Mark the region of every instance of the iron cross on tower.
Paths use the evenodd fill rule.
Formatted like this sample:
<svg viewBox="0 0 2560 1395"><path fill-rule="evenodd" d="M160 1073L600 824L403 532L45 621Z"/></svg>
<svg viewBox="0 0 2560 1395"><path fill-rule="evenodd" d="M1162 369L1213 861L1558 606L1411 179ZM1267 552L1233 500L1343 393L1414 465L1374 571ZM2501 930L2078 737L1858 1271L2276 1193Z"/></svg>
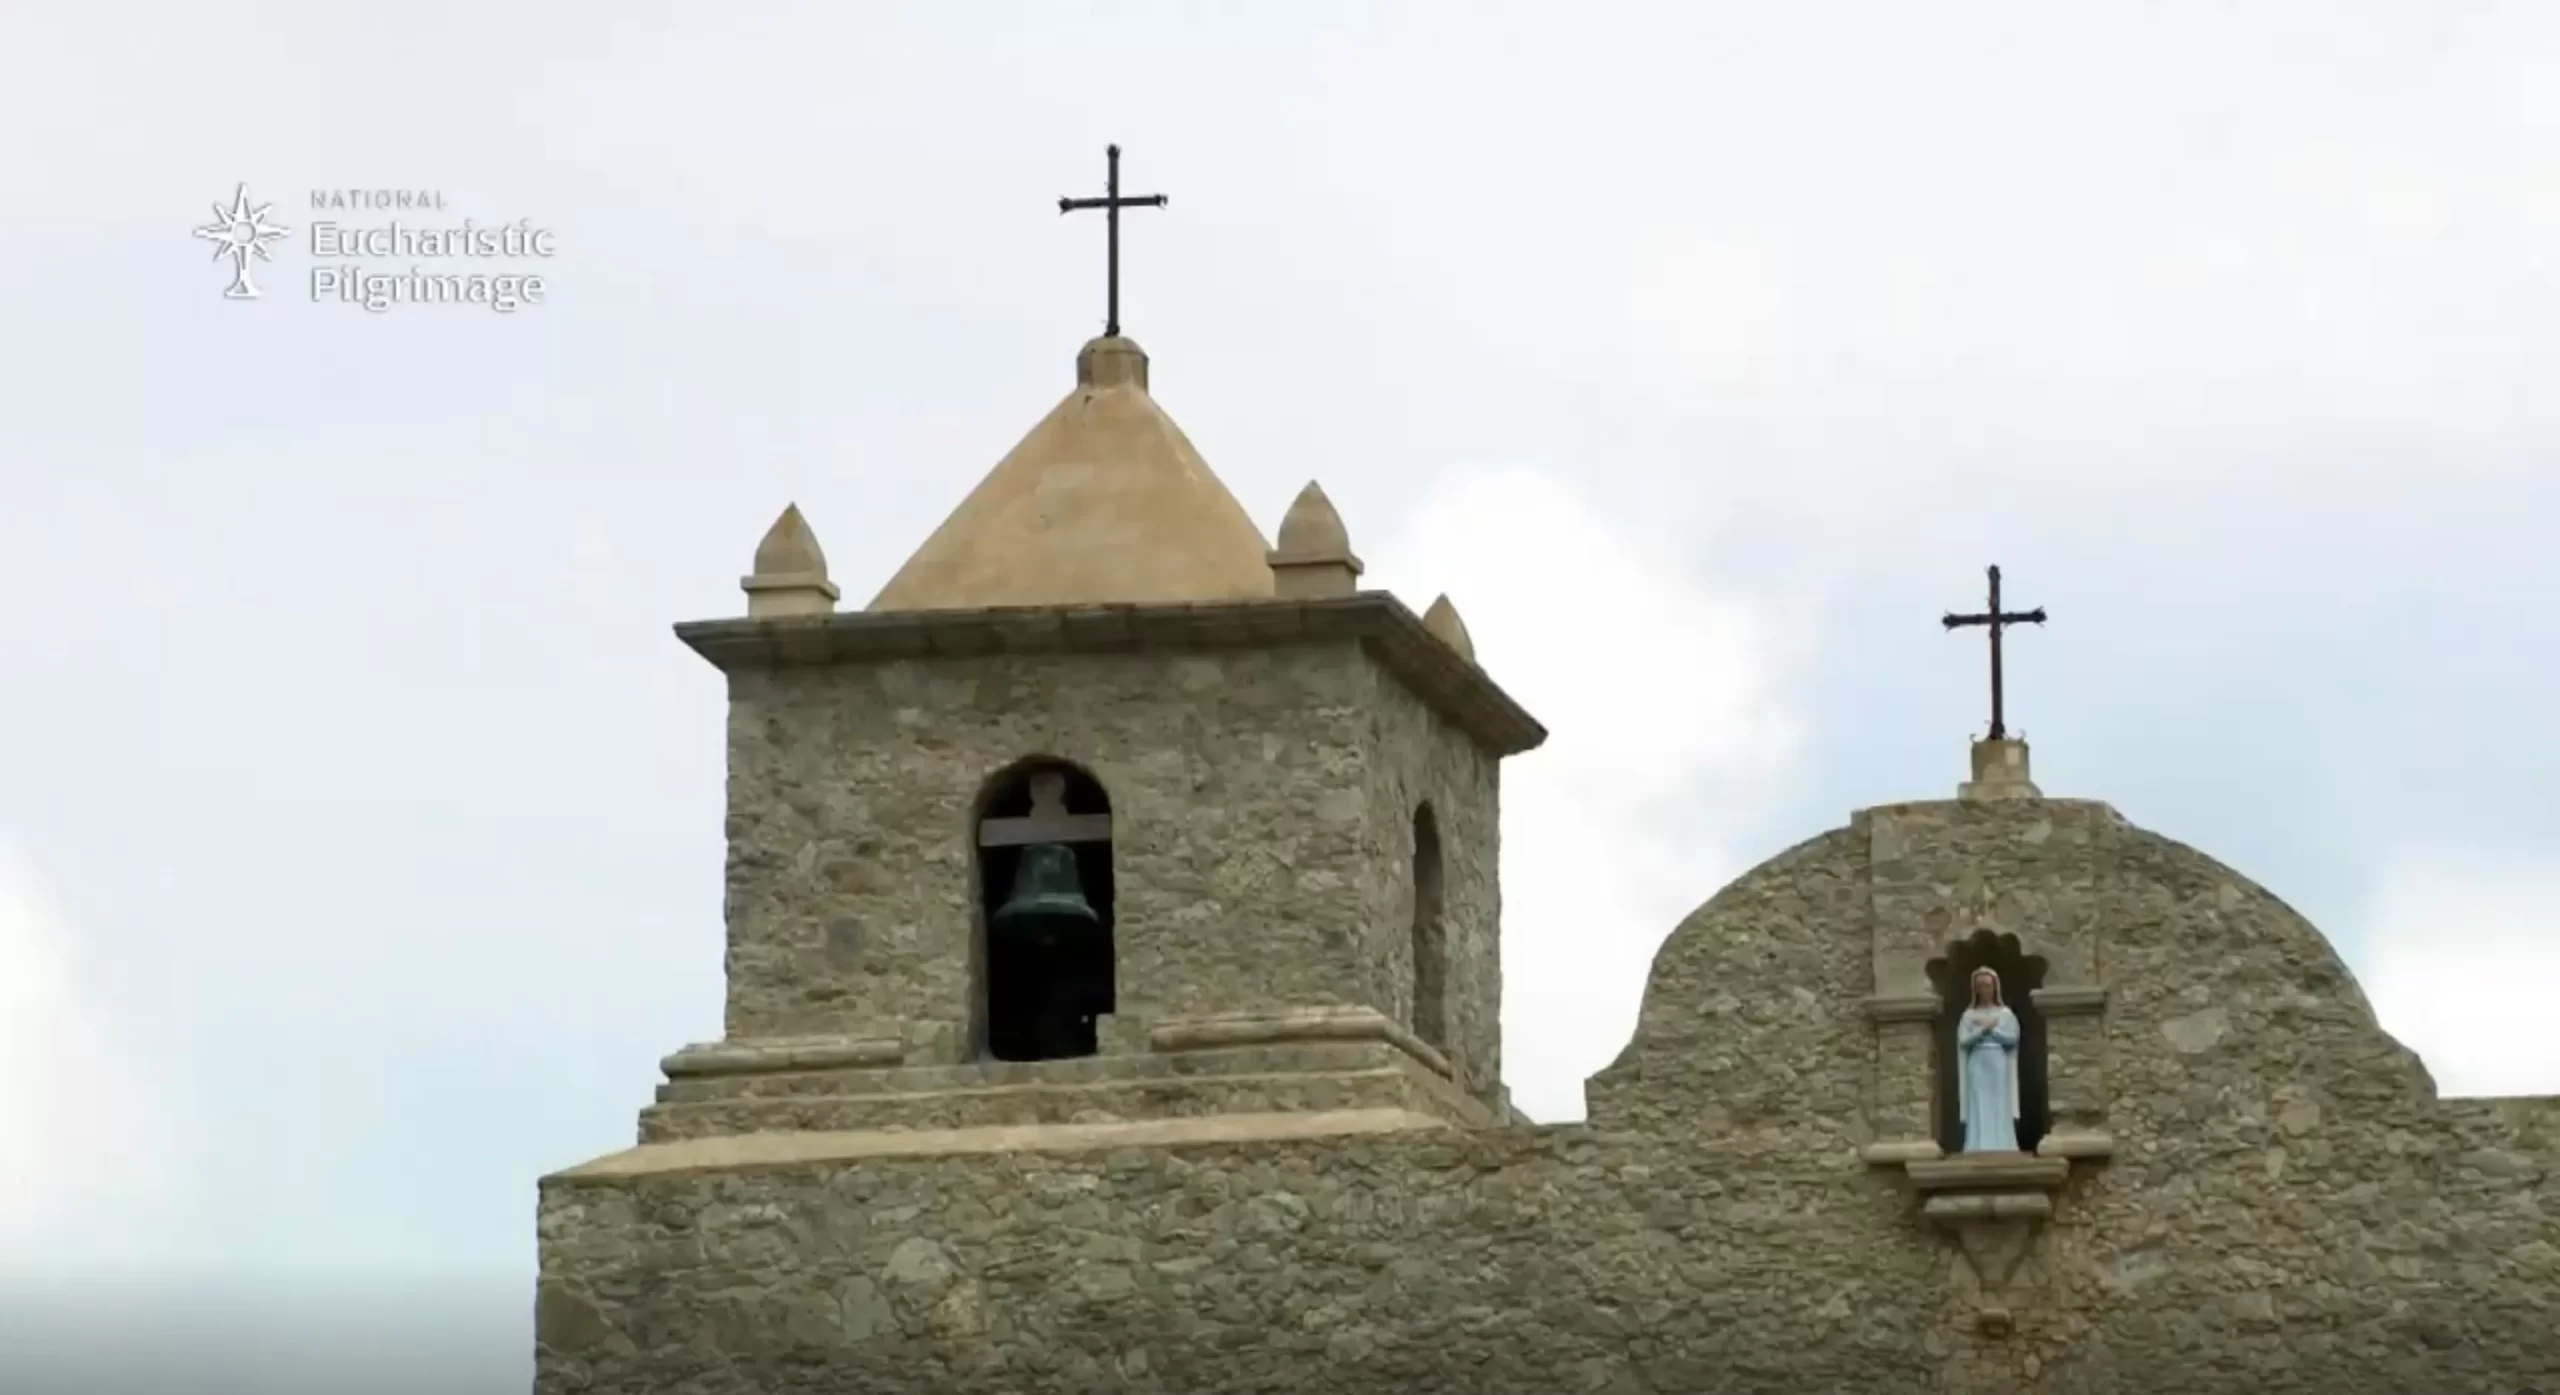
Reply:
<svg viewBox="0 0 2560 1395"><path fill-rule="evenodd" d="M1058 205L1061 214L1097 209L1105 210L1107 234L1107 305L1105 337L1119 336L1119 217L1121 209L1133 207L1166 207L1169 201L1165 195L1122 196L1119 191L1120 148L1116 144L1107 147L1106 193L1100 198L1061 198Z"/></svg>
<svg viewBox="0 0 2560 1395"><path fill-rule="evenodd" d="M2042 607L2023 612L2004 612L2001 608L2001 570L1996 564L1988 568L1988 604L1985 612L1973 614L1946 614L1941 622L1950 631L1966 627L1985 627L1989 635L1991 700L1991 718L1988 739L1996 741L2005 738L2003 680L2003 629L2012 624L2044 624L2048 616Z"/></svg>

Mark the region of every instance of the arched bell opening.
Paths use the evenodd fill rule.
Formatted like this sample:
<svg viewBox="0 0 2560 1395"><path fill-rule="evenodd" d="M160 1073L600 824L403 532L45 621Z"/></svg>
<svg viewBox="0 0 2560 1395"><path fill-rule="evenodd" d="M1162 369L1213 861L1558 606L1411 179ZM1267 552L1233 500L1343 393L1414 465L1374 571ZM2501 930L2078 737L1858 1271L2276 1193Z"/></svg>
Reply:
<svg viewBox="0 0 2560 1395"><path fill-rule="evenodd" d="M1442 916L1443 876L1441 844L1434 811L1428 801L1416 806L1413 827L1411 941L1413 1014L1411 1026L1417 1038L1445 1052L1448 1048L1447 1031L1448 955Z"/></svg>
<svg viewBox="0 0 2560 1395"><path fill-rule="evenodd" d="M1115 1011L1114 890L1109 797L1097 778L1070 762L1040 757L1018 763L991 780L980 802L977 821L978 931L975 956L977 1023L972 1037L985 1056L1010 1062L1064 1059L1097 1054L1097 1018Z"/></svg>
<svg viewBox="0 0 2560 1395"><path fill-rule="evenodd" d="M1935 1124L1940 1147L1951 1155L1961 1151L1965 1134L1962 1120L1957 1023L1971 1001L1971 980L1977 969L1990 968L2000 979L2000 999L2018 1018L2019 1044L2016 1059L2018 1100L2017 1141L2021 1151L2033 1152L2048 1126L2047 1054L2045 1024L2032 996L2044 983L2047 960L2024 952L2017 936L1982 930L1948 946L1946 953L1923 966L1941 1005L1933 1034Z"/></svg>

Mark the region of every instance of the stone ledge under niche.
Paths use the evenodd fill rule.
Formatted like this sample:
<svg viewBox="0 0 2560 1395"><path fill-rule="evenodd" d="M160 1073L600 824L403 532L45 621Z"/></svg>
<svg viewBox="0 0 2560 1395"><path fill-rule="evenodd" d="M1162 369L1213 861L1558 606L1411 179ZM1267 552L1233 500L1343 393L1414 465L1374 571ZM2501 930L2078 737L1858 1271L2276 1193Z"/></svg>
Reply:
<svg viewBox="0 0 2560 1395"><path fill-rule="evenodd" d="M1864 1145L1859 1152L1863 1160L1873 1166L1976 1165L1973 1160L2026 1159L2031 1162L2103 1161L2112 1155L2114 1144L2110 1135L2083 1129L2060 1129L2047 1133L2031 1154L1977 1155L1949 1155L1932 1139L1887 1140Z"/></svg>
<svg viewBox="0 0 2560 1395"><path fill-rule="evenodd" d="M2039 1221L2050 1218L2054 1209L2051 1196L2039 1191L2019 1192L1951 1194L1930 1197L1921 1208L1924 1218L1941 1225L1957 1225L1988 1220L2026 1220Z"/></svg>
<svg viewBox="0 0 2560 1395"><path fill-rule="evenodd" d="M1970 1298L1972 1329L1987 1338L2005 1338L2014 1331L2013 1311L2041 1283L2036 1267L2026 1262L2034 1250L2036 1233L2056 1214L2056 1196L2068 1182L2073 1164L2069 1157L2021 1152L1910 1159L1901 1165L1921 1198L1920 1217L1926 1224L1952 1237L1971 1278L1958 1289Z"/></svg>
<svg viewBox="0 0 2560 1395"><path fill-rule="evenodd" d="M1999 1154L1963 1154L1931 1160L1914 1159L1904 1164L1906 1172L1917 1189L1924 1193L2026 1188L2048 1191L2058 1190L2069 1180L2070 1159L2019 1152Z"/></svg>

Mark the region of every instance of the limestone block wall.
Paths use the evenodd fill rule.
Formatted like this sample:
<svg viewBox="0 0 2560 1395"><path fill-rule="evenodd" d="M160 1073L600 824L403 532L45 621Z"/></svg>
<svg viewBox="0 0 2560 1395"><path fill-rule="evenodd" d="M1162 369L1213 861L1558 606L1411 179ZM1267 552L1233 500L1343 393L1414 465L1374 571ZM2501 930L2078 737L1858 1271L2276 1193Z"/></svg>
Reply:
<svg viewBox="0 0 2560 1395"><path fill-rule="evenodd" d="M2267 892L2197 851L2115 819L2086 824L2086 857L2109 874L2094 879L2089 918L2108 991L2105 1024L2106 1111L2117 1155L2058 1217L2049 1261L2051 1360L2062 1382L2134 1372L2158 1349L2188 1351L2228 1381L2295 1379L2313 1352L2361 1389L2549 1388L2560 1366L2560 1100L2441 1101L2417 1057L2380 1030L2361 991L2323 936Z"/></svg>
<svg viewBox="0 0 2560 1395"><path fill-rule="evenodd" d="M1774 859L1728 888L1674 933L1658 957L1635 1041L1589 1088L1594 1126L1654 1132L1792 1134L1807 1157L1906 1136L1925 1099L1927 1035L1848 1011L1856 994L1892 995L1935 941L1986 928L2013 933L2052 966L2047 980L2099 990L2100 1008L2067 1016L2053 1040L2056 1115L2104 1128L2113 1156L2079 1162L1998 1301L2012 1326L1988 1336L1967 1320L1991 1300L1956 1236L1923 1225L1899 1167L1870 1167L1872 1182L1905 1195L1904 1210L1865 1245L1931 1248L1944 1265L1929 1344L1954 1389L2313 1389L2315 1370L2347 1390L2549 1387L2560 1367L2560 1100L2440 1101L2418 1060L2379 1029L2360 990L2323 937L2289 908L2227 867L2089 802L2024 801L1879 809Z"/></svg>
<svg viewBox="0 0 2560 1395"><path fill-rule="evenodd" d="M1906 1191L1838 1153L1814 1161L1767 1142L1615 1137L1559 1128L727 1166L545 1184L537 1395L954 1392L1466 1392L2050 1392L2054 1395L2352 1395L2439 1390L2507 1391L2551 1378L2549 1234L2501 1234L2542 1185L2515 1160L2518 1120L2480 1117L2447 1140L2352 1181L2254 1196L2173 1203L2130 1234L2115 1215L2144 1201L2072 1194L2057 1219L2053 1311L2004 1339L1967 1326L1952 1243L1918 1230ZM2316 1257L2339 1235L2366 1236L2333 1262Z"/></svg>
<svg viewBox="0 0 2560 1395"><path fill-rule="evenodd" d="M1858 934L1865 925L1868 888L1862 835L1844 828L1799 844L1732 884L1676 930L1658 953L1628 1048L1585 1087L1590 1120L1597 1127L1669 1137L1723 1138L1740 1131L1765 1139L1774 1154L1832 1161L1870 1138L1866 1104L1875 1062L1875 1035L1860 1009L1872 982Z"/></svg>
<svg viewBox="0 0 2560 1395"><path fill-rule="evenodd" d="M1634 1041L1592 1084L1589 1127L1252 1137L1239 1119L1218 1137L1022 1133L961 1143L794 1142L790 1135L658 1145L543 1184L538 1392L1237 1391L2024 1392L2046 1395L2351 1395L2560 1385L2560 1100L2438 1101L2418 1062L2381 1032L2334 953L2308 924L2225 867L2111 815L2022 805L1945 816L1999 884L2004 839L2070 894L2106 1004L2093 1016L2114 1155L2077 1162L2000 1296L2005 1326L1984 1329L1985 1280L1955 1234L1926 1222L1907 1171L1867 1161L1877 1064L1893 1045L1862 1005L1876 994L1875 838L1860 824L1812 839L1746 875L1681 925L1658 956Z"/></svg>
<svg viewBox="0 0 2560 1395"><path fill-rule="evenodd" d="M1437 827L1441 868L1440 928L1447 960L1443 1010L1448 1040L1441 1044L1464 1090L1494 1108L1501 1097L1500 1038L1499 761L1381 671L1377 676L1366 770L1374 817L1369 827L1382 841L1367 853L1375 863L1402 869L1398 879L1373 881L1369 917L1378 934L1368 952L1393 1003L1379 1006L1410 1025L1414 1020L1412 813L1427 801Z"/></svg>
<svg viewBox="0 0 2560 1395"><path fill-rule="evenodd" d="M1920 1251L1877 1253L1850 1242L1885 1225L1889 1198L1837 1169L1772 1166L1740 1154L1597 1138L1577 1129L1528 1129L949 1158L899 1158L546 1185L538 1392L885 1395L909 1392L1414 1392L1418 1395L1548 1395L1560 1391L1800 1392L1915 1389L1933 1269Z"/></svg>
<svg viewBox="0 0 2560 1395"><path fill-rule="evenodd" d="M1100 779L1112 800L1121 1016L1184 1016L1345 1003L1394 1010L1411 878L1409 792L1426 787L1441 795L1448 903L1468 927L1488 925L1492 911L1490 774L1434 752L1431 720L1353 641L1253 650L999 656L746 668L730 676L726 1030L731 1037L904 1031L954 1058L965 1038L978 912L972 816L986 781L1019 759L1046 755L1079 763Z"/></svg>

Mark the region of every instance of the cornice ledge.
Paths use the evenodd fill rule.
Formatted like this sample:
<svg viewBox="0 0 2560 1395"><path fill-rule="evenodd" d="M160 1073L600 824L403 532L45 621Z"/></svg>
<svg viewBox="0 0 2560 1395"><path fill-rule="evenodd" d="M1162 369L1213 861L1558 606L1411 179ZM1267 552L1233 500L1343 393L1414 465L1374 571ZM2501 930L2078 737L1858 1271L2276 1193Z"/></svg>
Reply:
<svg viewBox="0 0 2560 1395"><path fill-rule="evenodd" d="M1356 641L1424 700L1497 755L1516 755L1543 744L1547 731L1475 664L1450 649L1389 592L1368 592L1345 597L1063 607L1008 607L939 611L873 612L689 622L674 627L679 639L723 672L773 667L926 658L1240 648L1323 641Z"/></svg>

